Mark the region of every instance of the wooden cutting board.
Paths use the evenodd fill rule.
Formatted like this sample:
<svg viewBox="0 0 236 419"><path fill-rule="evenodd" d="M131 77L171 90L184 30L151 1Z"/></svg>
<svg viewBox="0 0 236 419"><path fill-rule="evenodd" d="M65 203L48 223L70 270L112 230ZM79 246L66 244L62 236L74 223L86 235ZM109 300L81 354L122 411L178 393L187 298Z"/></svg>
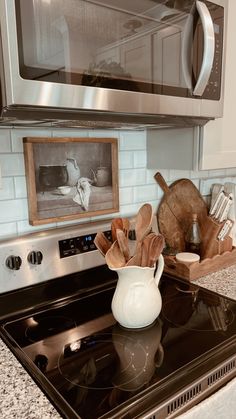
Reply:
<svg viewBox="0 0 236 419"><path fill-rule="evenodd" d="M161 174L157 172L154 177L164 192L164 195L160 203L157 214L157 220L160 233L164 236L167 245L179 251L185 251L185 235L191 223L193 213L197 213L200 229L202 230L208 211L207 206L196 186L188 179L181 179L174 182L169 186L167 184Z"/></svg>

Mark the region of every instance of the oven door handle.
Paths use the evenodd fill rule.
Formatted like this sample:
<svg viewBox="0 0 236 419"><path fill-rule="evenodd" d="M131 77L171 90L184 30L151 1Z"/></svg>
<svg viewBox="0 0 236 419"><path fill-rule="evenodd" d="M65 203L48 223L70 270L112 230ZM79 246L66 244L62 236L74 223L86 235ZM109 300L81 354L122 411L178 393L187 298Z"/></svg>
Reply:
<svg viewBox="0 0 236 419"><path fill-rule="evenodd" d="M193 94L196 96L202 96L203 93L207 85L211 72L214 58L215 46L215 42L214 25L209 11L206 5L200 1L196 1L196 7L200 17L202 24L203 28L204 40L204 47L202 64L198 80L194 89Z"/></svg>

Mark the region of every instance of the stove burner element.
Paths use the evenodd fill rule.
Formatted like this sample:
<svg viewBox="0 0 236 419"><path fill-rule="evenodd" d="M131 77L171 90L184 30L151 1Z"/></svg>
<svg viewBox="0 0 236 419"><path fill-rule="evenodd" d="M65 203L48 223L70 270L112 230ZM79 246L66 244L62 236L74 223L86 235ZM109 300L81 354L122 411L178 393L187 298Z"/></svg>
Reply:
<svg viewBox="0 0 236 419"><path fill-rule="evenodd" d="M73 319L62 316L55 316L45 317L37 315L27 320L28 326L25 331L25 336L32 342L36 342L44 339L50 336L56 335L66 330L72 329L77 326L76 322Z"/></svg>
<svg viewBox="0 0 236 419"><path fill-rule="evenodd" d="M78 345L75 352L68 349L75 344L67 345L58 362L58 368L62 376L72 384L82 388L97 390L102 390L113 389L115 387L125 391L136 391L150 381L154 373L156 368L160 366L163 360L163 350L160 344L161 332L161 326L158 321L153 326L148 328L137 331L125 330L118 325L113 326L111 333L97 334L81 340L79 349Z"/></svg>
<svg viewBox="0 0 236 419"><path fill-rule="evenodd" d="M163 305L162 310L162 317L168 321L172 326L195 331L215 331L219 330L226 331L229 326L234 320L234 314L228 307L223 297L212 295L207 296L196 287L195 293L193 288L189 289L190 290L177 288L172 295Z"/></svg>

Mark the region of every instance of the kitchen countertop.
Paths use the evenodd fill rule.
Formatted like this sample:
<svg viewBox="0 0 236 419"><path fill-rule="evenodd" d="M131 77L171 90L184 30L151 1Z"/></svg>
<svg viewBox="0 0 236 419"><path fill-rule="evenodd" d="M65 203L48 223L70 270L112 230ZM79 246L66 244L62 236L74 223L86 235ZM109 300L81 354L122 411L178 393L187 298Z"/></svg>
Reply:
<svg viewBox="0 0 236 419"><path fill-rule="evenodd" d="M4 342L0 339L0 363L1 367L0 372L0 395L1 399L0 408L0 416L9 419L17 418L26 419L59 419L61 417L43 393L7 347ZM200 278L191 282L193 283L216 292L222 295L236 300L236 265Z"/></svg>

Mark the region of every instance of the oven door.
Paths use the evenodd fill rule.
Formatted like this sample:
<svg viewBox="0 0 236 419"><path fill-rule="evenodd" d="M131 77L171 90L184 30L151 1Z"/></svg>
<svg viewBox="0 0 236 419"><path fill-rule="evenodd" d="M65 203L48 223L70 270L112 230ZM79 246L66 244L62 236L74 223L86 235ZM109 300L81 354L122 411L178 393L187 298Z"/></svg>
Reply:
<svg viewBox="0 0 236 419"><path fill-rule="evenodd" d="M153 114L210 117L221 116L221 87L224 8L207 1L181 0L133 0L129 2L122 0L25 0L1 0L1 22L6 106L24 106L116 112L135 114ZM205 99L210 103L204 115L202 104Z"/></svg>

